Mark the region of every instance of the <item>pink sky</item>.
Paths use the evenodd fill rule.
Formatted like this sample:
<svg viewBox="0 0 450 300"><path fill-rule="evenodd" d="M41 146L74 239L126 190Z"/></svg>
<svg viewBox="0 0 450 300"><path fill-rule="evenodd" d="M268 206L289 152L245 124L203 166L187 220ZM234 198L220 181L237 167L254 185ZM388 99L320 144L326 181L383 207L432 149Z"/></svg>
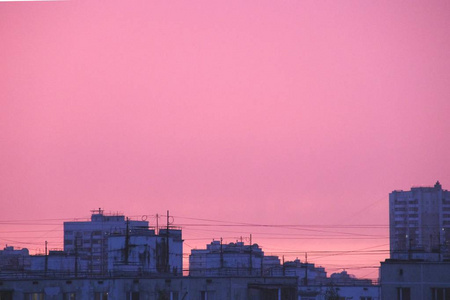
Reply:
<svg viewBox="0 0 450 300"><path fill-rule="evenodd" d="M133 216L163 214L169 209L177 224L198 223L185 217L263 224L329 225L320 233L286 228L234 227L184 227L185 252L223 236L227 242L250 233L266 252L303 258L303 252L369 249L388 250L388 193L395 189L408 189L413 185L433 185L439 179L445 189L450 189L450 1L66 1L62 2L0 2L0 220L23 220L62 219L57 221L4 224L0 230L0 243L37 249L47 239L52 247L62 246L62 220L90 216L90 210L99 207ZM330 273L344 268L360 276L377 277L376 270L361 267L378 265L388 254L377 255L331 256L309 254L311 261L325 266ZM375 236L364 239L325 239L340 236L335 230ZM364 225L386 225L381 228L340 228L336 225ZM325 235L320 239L309 239L312 234Z"/></svg>

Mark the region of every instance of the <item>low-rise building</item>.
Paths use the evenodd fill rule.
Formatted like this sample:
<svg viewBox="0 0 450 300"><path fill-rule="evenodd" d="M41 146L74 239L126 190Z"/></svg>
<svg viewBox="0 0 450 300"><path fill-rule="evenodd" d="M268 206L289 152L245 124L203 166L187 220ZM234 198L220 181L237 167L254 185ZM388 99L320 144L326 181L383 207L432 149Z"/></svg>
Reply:
<svg viewBox="0 0 450 300"><path fill-rule="evenodd" d="M329 283L335 285L348 285L353 286L357 285L364 286L369 286L372 284L372 280L368 279L362 279L356 278L354 275L348 274L348 272L344 270L343 271L339 273L335 273L331 274L329 279Z"/></svg>
<svg viewBox="0 0 450 300"><path fill-rule="evenodd" d="M0 272L9 272L22 271L30 267L30 257L28 249L24 248L20 249L16 249L12 246L6 245L4 249L0 251Z"/></svg>
<svg viewBox="0 0 450 300"><path fill-rule="evenodd" d="M189 276L221 276L225 275L229 276L233 275L238 276L253 276L262 275L265 269L263 260L264 254L261 248L256 244L246 245L242 242L223 244L219 241L213 241L204 249L192 249L189 258ZM271 266L272 268L273 263L270 259Z"/></svg>
<svg viewBox="0 0 450 300"><path fill-rule="evenodd" d="M179 276L183 275L182 274L183 246L182 233L180 229L176 229L170 228L169 230L165 229L161 229L157 235L154 230L131 232L129 234L111 235L108 240L108 273L119 274L133 274L137 275L148 274L164 274L168 273Z"/></svg>
<svg viewBox="0 0 450 300"><path fill-rule="evenodd" d="M303 262L298 259L291 261L287 261L282 264L277 256L265 256L263 251L257 244L249 245L245 245L241 242L227 244L223 244L218 241L213 241L203 249L193 249L189 258L189 273L191 277L204 276L219 277L225 274L229 276L253 276L258 275L264 278L278 277L287 278L295 278L297 282L298 300L325 300L329 299L350 300L380 300L380 289L378 285L373 285L371 280L367 279L359 279L349 274L345 271L333 274L329 278L324 268L308 262ZM337 297L332 298L333 295Z"/></svg>
<svg viewBox="0 0 450 300"><path fill-rule="evenodd" d="M289 276L295 276L299 278L299 285L325 284L327 281L327 273L323 267L317 267L312 263L302 262L298 259L292 261L286 261L283 266L284 275Z"/></svg>

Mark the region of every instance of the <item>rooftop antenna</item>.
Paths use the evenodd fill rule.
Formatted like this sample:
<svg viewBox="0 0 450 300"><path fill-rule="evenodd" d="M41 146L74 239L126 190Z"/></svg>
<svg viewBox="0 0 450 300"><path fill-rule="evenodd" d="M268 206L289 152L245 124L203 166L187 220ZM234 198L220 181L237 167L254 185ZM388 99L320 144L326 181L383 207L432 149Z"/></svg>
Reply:
<svg viewBox="0 0 450 300"><path fill-rule="evenodd" d="M159 234L159 224L158 219L159 221L159 216L157 212L156 217L156 232L155 232L158 236Z"/></svg>
<svg viewBox="0 0 450 300"><path fill-rule="evenodd" d="M224 265L223 250L223 240L221 236L220 241L220 265L222 271Z"/></svg>
<svg viewBox="0 0 450 300"><path fill-rule="evenodd" d="M48 256L47 247L48 243L49 242L45 241L45 276L47 276L48 266Z"/></svg>
<svg viewBox="0 0 450 300"><path fill-rule="evenodd" d="M103 211L99 206L98 210L93 209L95 210L91 210L92 213L97 213L101 215L103 214Z"/></svg>
<svg viewBox="0 0 450 300"><path fill-rule="evenodd" d="M252 234L250 234L250 265L249 267L250 271L250 275L252 275L253 271L252 264L253 266L252 256L253 252L252 254Z"/></svg>
<svg viewBox="0 0 450 300"><path fill-rule="evenodd" d="M167 274L170 270L169 261L169 229L170 221L169 210L167 210L167 219L166 236L166 259L165 264Z"/></svg>
<svg viewBox="0 0 450 300"><path fill-rule="evenodd" d="M306 266L305 271L305 285L308 286L308 263L307 252L305 252L305 268Z"/></svg>
<svg viewBox="0 0 450 300"><path fill-rule="evenodd" d="M129 261L129 242L130 238L129 233L129 219L127 216L126 221L126 228L125 245L124 253L125 255L125 264L128 265Z"/></svg>

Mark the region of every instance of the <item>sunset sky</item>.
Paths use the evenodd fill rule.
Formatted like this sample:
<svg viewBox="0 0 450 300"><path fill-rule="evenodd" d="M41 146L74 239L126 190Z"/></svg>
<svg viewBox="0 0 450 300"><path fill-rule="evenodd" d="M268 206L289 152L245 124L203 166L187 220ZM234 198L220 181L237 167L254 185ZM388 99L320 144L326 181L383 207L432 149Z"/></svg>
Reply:
<svg viewBox="0 0 450 300"><path fill-rule="evenodd" d="M223 236L226 243L253 234L253 242L260 244L266 253L302 258L307 250L311 262L325 266L329 274L344 269L361 277L377 278L377 270L372 268L388 257L388 194L395 189L409 190L411 186L432 186L438 179L445 189L450 189L450 3L446 1L130 1L73 1L56 2L0 2L0 248L7 244L38 251L48 239L50 247L62 247L62 221L77 218L88 218L92 209L101 208L140 219L144 214L154 226L156 213L174 215L174 224L183 227L185 254Z"/></svg>

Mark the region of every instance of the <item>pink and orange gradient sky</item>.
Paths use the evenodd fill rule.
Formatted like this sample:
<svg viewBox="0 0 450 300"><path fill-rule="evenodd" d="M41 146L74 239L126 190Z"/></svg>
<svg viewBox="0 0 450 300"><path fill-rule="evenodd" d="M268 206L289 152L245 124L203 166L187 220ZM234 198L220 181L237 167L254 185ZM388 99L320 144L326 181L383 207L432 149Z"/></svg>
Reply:
<svg viewBox="0 0 450 300"><path fill-rule="evenodd" d="M0 2L0 177L1 217L0 243L39 249L47 238L51 246L60 247L62 240L62 220L89 216L91 209L100 207L134 216L171 212L179 224L200 223L183 217L261 224L305 225L306 230L287 228L188 226L184 228L185 252L223 236L227 242L253 232L253 240L269 253L303 258L303 251L311 251L310 260L326 267L331 272L345 268L359 276L377 277L376 269L369 269L388 255L388 193L395 189L408 189L413 185L432 185L439 179L445 189L450 189L450 1L438 1L78 1L59 2ZM319 251L357 250L366 248L381 252L377 255L325 255ZM308 231L312 225L323 225L319 231Z"/></svg>

